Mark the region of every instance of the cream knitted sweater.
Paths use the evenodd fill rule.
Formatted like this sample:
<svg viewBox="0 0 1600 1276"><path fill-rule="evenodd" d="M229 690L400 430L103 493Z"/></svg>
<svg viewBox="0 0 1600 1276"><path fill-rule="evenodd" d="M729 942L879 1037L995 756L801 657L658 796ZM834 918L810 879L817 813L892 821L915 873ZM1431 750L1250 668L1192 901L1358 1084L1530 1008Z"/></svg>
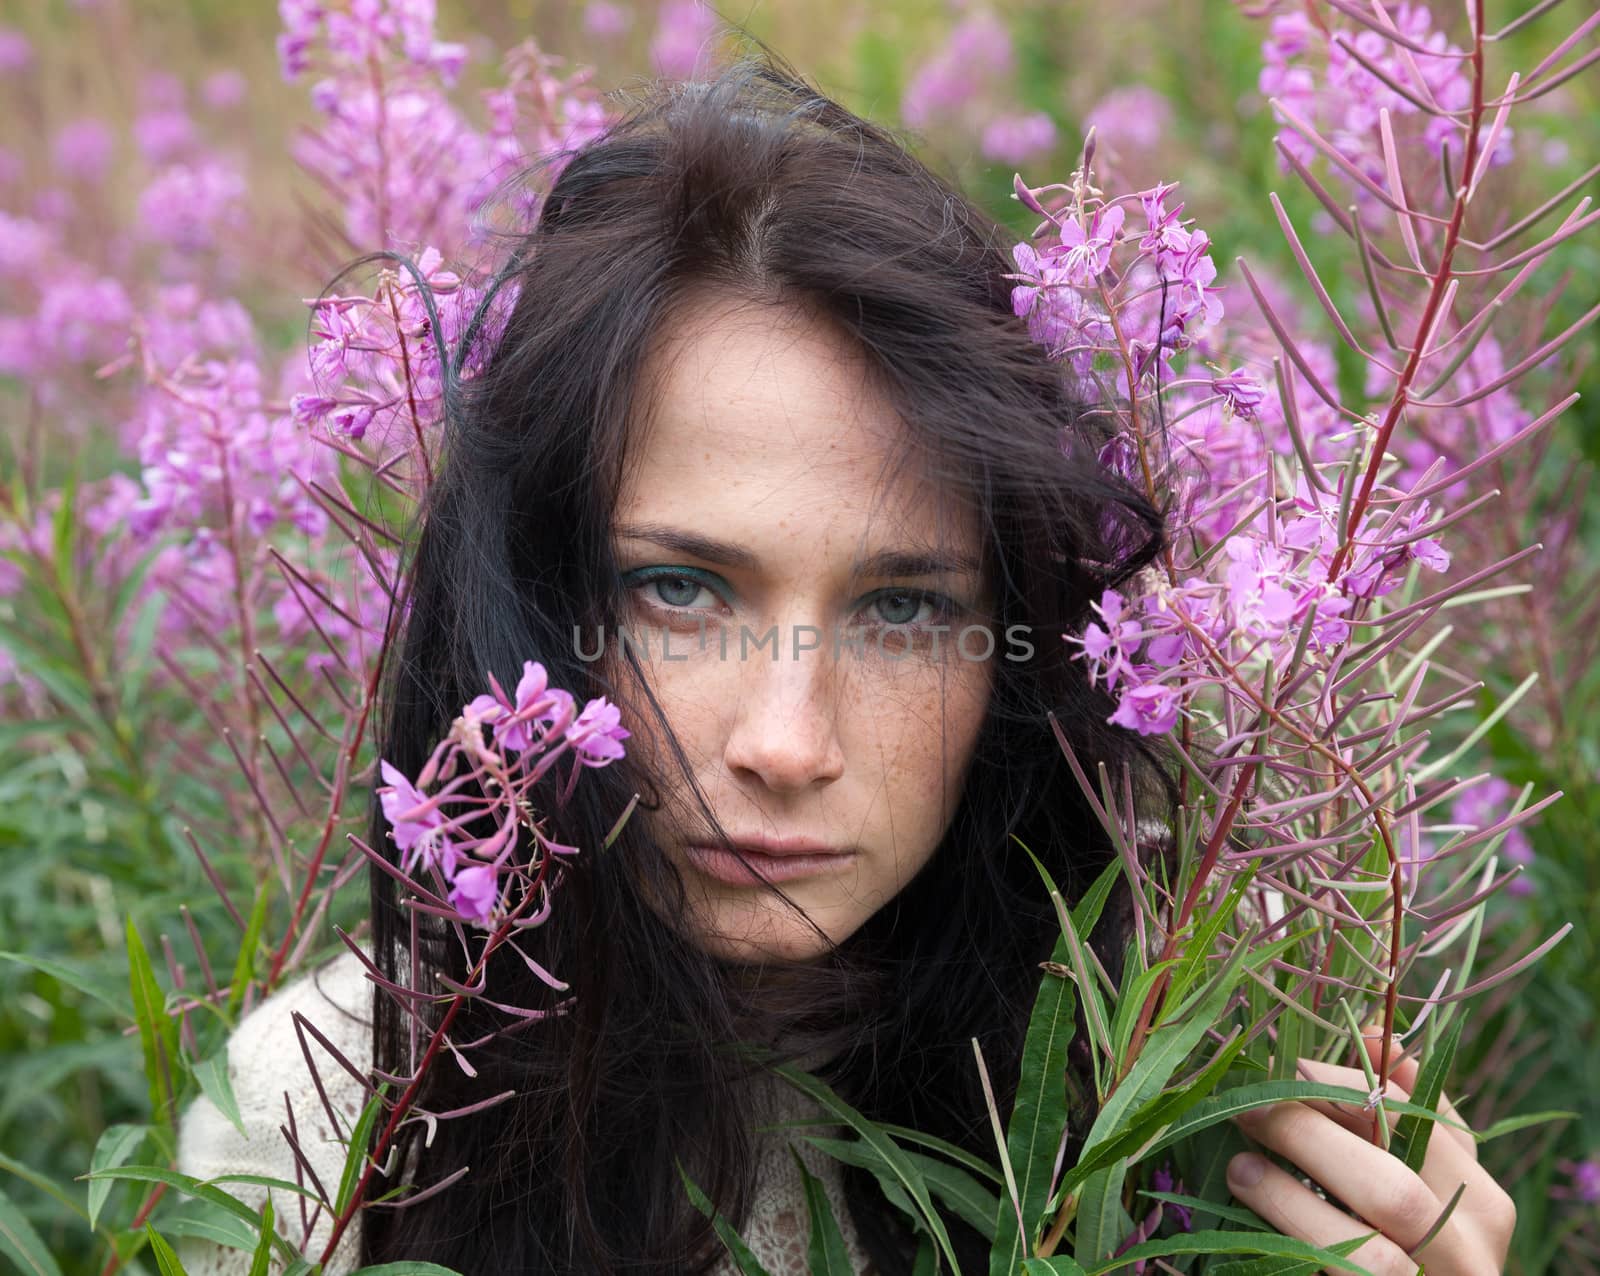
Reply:
<svg viewBox="0 0 1600 1276"><path fill-rule="evenodd" d="M370 1066L370 984L357 957L347 952L279 989L244 1017L229 1040L229 1073L245 1130L244 1136L207 1098L199 1098L185 1113L179 1129L178 1170L203 1179L225 1174L252 1174L306 1182L281 1131L291 1104L301 1149L329 1195L337 1190L348 1134L361 1109L363 1089L308 1032L307 1040L330 1104L339 1116L340 1130L333 1131L300 1049L292 1015L300 1012L360 1070ZM792 1156L790 1131L758 1134L759 1188L752 1212L740 1232L770 1276L806 1276L809 1226L801 1180ZM844 1235L853 1270L866 1275L872 1271L851 1225L837 1163L796 1137L792 1145L822 1183ZM179 1257L190 1276L248 1276L251 1254L194 1237L179 1243ZM324 1209L306 1232L299 1196L275 1191L273 1201L277 1230L314 1258L326 1245L332 1223ZM818 1115L802 1095L777 1079L763 1082L768 1123ZM359 1212L325 1268L325 1276L341 1276L357 1267ZM249 1184L231 1183L221 1187L259 1209L269 1190ZM727 1257L717 1273L736 1276L737 1268Z"/></svg>

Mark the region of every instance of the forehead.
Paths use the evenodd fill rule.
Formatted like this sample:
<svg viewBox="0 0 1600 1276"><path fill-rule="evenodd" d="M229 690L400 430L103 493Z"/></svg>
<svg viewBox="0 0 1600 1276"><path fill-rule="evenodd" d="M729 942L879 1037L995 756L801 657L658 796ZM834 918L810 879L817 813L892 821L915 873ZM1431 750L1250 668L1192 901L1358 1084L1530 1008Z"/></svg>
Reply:
<svg viewBox="0 0 1600 1276"><path fill-rule="evenodd" d="M907 425L875 379L865 353L851 335L807 309L743 302L718 294L682 306L647 358L615 522L650 520L715 530L719 537L760 545L784 536L849 549L862 543L973 548L976 521L961 512L966 503L931 486Z"/></svg>

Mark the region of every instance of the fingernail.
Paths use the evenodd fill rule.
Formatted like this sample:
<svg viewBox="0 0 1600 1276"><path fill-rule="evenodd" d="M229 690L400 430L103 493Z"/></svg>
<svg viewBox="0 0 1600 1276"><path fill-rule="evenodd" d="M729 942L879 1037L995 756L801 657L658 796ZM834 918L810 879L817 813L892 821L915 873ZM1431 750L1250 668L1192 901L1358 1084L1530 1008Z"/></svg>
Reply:
<svg viewBox="0 0 1600 1276"><path fill-rule="evenodd" d="M1242 1187L1251 1187L1259 1183L1265 1174L1266 1166L1265 1159L1257 1153L1246 1152L1237 1155L1230 1160L1227 1170L1227 1177L1230 1184Z"/></svg>

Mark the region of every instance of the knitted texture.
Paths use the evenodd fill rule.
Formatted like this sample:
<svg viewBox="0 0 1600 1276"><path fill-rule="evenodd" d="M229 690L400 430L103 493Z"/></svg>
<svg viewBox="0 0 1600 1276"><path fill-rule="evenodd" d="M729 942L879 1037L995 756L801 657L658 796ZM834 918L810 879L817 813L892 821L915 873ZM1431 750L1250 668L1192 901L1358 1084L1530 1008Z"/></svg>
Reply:
<svg viewBox="0 0 1600 1276"><path fill-rule="evenodd" d="M251 1174L310 1184L312 1175L330 1197L337 1189L345 1157L345 1140L361 1110L363 1085L336 1062L309 1031L304 1036L340 1128L334 1131L302 1052L293 1017L298 1012L363 1073L371 1064L370 985L361 962L349 952L281 987L244 1017L228 1042L229 1074L244 1126L243 1134L204 1096L185 1111L179 1130L178 1169L201 1179L227 1174ZM843 1234L853 1271L868 1276L873 1272L855 1234L845 1201L838 1163L785 1130L757 1132L758 1176L756 1198L740 1233L770 1276L807 1276L810 1228L803 1187L791 1146L822 1185ZM305 1198L281 1191L272 1193L277 1230L314 1258L327 1244L332 1220ZM190 1276L249 1276L251 1254L194 1236L178 1241L179 1256ZM821 1110L779 1078L758 1078L763 1125L819 1117ZM341 1276L356 1269L360 1213L356 1214L325 1269L325 1276ZM253 1184L229 1183L220 1186L256 1209L262 1205L268 1189ZM291 1107L301 1149L310 1168L300 1170L283 1132ZM730 1256L717 1267L718 1276L738 1276Z"/></svg>

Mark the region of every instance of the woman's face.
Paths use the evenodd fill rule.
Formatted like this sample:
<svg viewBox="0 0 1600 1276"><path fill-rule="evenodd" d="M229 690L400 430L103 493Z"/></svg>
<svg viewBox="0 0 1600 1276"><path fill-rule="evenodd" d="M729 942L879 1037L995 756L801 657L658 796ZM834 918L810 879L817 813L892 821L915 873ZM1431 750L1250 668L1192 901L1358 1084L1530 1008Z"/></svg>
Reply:
<svg viewBox="0 0 1600 1276"><path fill-rule="evenodd" d="M914 472L880 474L902 445L904 427L889 401L867 381L865 359L848 336L803 311L740 304L704 293L650 353L641 388L652 404L648 425L634 439L611 530L626 592L625 624L653 690L717 819L736 843L768 838L767 853L745 855L808 915L816 929L731 856L702 848L712 837L680 769L657 738L642 695L627 718L631 751L663 785L661 809L639 814L686 881L693 933L705 949L736 960L803 961L848 938L928 862L949 823L987 706L994 658L978 630L958 644L961 631L989 621L975 523L968 512L941 514L934 493ZM615 679L625 668L617 634L605 634L604 667Z"/></svg>

